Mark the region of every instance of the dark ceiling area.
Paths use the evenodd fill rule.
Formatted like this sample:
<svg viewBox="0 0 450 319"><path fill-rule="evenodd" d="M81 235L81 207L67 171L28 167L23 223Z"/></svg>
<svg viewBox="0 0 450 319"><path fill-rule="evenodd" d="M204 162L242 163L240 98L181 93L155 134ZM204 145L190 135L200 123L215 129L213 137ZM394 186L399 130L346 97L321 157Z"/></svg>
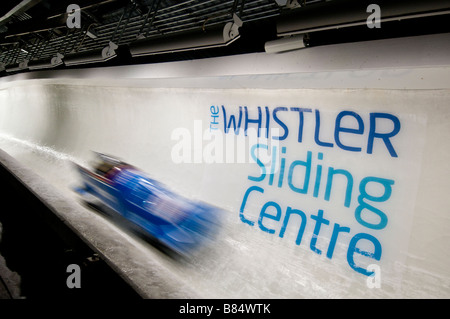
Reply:
<svg viewBox="0 0 450 319"><path fill-rule="evenodd" d="M182 0L24 0L20 1L2 0L0 11L0 76L39 69L91 67L147 63L194 59L264 51L265 42L302 35L305 44L310 46L437 33L450 32L450 1L417 1L393 0L389 1L341 0ZM381 10L381 27L368 27L367 20L372 12L368 11L368 6L375 1Z"/></svg>

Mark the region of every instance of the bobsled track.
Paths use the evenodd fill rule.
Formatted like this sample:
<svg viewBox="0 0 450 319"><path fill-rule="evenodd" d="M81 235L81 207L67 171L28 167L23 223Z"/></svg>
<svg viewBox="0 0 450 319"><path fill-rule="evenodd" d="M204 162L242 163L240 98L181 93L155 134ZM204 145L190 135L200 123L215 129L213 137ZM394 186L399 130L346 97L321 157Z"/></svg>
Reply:
<svg viewBox="0 0 450 319"><path fill-rule="evenodd" d="M50 211L42 217L58 233L89 248L128 285L142 297L151 298L450 298L450 182L449 177L450 149L450 34L332 45L273 55L263 53L149 65L33 72L0 78L0 155L2 182L8 181L19 191L18 181ZM183 196L205 201L223 209L222 228L204 247L183 258L171 256L81 203L73 189L79 181L71 161L87 167L93 156L91 150L114 155L138 167ZM216 123L222 132L225 119L230 126L230 114L238 118L240 110L244 123L246 114L254 119L247 125L264 127L269 113L272 125L289 134L280 144L289 181L274 167L272 187L253 161L209 163L203 154L210 140L203 133ZM363 199L378 208L378 215L388 217L384 224L368 217L370 212L358 213L363 185L362 177L376 176L385 181L385 195L373 194ZM13 197L2 191L2 216L18 215L23 226L35 220L38 209L21 209L24 203L20 200L9 207ZM344 176L351 175L354 186L347 194L336 176L329 188L331 167ZM298 220L284 218L289 210L304 212L305 229L300 239ZM191 153L184 162L178 157L183 134L188 137ZM354 131L336 131L337 113L348 110L346 126ZM299 188L304 181L300 165L310 166L311 183L304 193ZM314 116L321 116L320 136L315 138ZM299 144L299 114L303 115L303 141ZM390 122L396 127L374 128L375 123ZM46 250L29 239L30 250ZM362 273L371 265L376 276L369 277ZM343 146L358 146L357 152L345 150ZM322 172L322 183L318 184L319 166ZM292 107L311 109L301 113ZM321 233L317 229L322 212ZM365 247L361 238L371 239ZM273 110L278 108L276 122ZM3 191L13 186L2 185Z"/></svg>

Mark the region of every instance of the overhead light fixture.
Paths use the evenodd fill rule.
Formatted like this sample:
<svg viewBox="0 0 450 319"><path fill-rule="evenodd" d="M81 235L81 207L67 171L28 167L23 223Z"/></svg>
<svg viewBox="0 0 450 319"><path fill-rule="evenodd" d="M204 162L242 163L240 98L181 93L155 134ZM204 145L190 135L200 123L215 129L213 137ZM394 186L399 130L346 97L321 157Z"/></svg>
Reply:
<svg viewBox="0 0 450 319"><path fill-rule="evenodd" d="M56 67L63 64L63 60L64 56L62 54L58 53L53 57L51 59L30 61L28 64L28 68L31 70L45 69L52 68Z"/></svg>
<svg viewBox="0 0 450 319"><path fill-rule="evenodd" d="M271 41L266 42L265 45L265 52L268 53L278 53L295 50L307 47L306 36L302 34L302 35L287 37Z"/></svg>
<svg viewBox="0 0 450 319"><path fill-rule="evenodd" d="M108 46L107 46L100 51L96 50L87 51L79 53L69 54L64 57L64 63L66 66L70 66L86 64L92 63L105 62L117 56L116 50L118 47L116 44L110 41Z"/></svg>
<svg viewBox="0 0 450 319"><path fill-rule="evenodd" d="M27 60L22 61L22 62L9 65L8 64L5 68L6 72L11 72L22 71L28 68L28 60Z"/></svg>
<svg viewBox="0 0 450 319"><path fill-rule="evenodd" d="M240 37L239 28L244 24L235 13L233 16L233 22L228 22L223 28L222 26L200 31L188 32L181 32L165 37L161 37L149 39L138 40L130 45L130 52L133 57L143 56L194 50L226 46L234 42Z"/></svg>

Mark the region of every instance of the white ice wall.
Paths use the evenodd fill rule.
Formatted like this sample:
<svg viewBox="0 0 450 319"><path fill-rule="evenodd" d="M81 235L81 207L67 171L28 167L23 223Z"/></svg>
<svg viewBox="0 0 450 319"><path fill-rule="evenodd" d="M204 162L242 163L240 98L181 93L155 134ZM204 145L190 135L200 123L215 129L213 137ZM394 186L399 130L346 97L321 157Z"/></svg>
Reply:
<svg viewBox="0 0 450 319"><path fill-rule="evenodd" d="M448 34L435 36L320 47L279 55L262 54L145 66L56 72L52 78L34 79L32 73L2 79L0 90L0 147L50 181L72 199L69 187L77 180L66 160L71 159L84 163L90 159L90 149L116 155L139 167L184 195L199 198L227 209L223 229L209 251L198 256L184 265L161 261L165 267L184 280L203 297L450 297L449 200L447 194L450 189L449 174L450 145L446 140L449 135L450 67ZM223 133L225 120L229 123L231 113L237 117L242 110L240 137L248 148L260 142L261 158L264 154L264 145L276 146L276 152L267 156L266 177L246 152L246 163L205 163L210 159L223 160L209 136L209 125ZM282 136L287 128L289 133L285 140L254 140L244 136L245 106L250 118L256 120L261 109L261 127L266 127L268 113L270 127L279 129L274 136ZM330 167L346 171L354 181L348 194L342 174L335 176L327 199L327 176ZM299 233L300 218L285 219L288 206L305 213L305 229L299 245L295 242ZM338 139L343 145L361 148L357 153L343 149L336 140L336 117L345 114L341 127L353 129L353 133L338 132ZM366 177L377 177L386 183L370 183L365 190L370 196L359 200L361 181ZM188 150L181 142L189 142L191 163L177 163L179 155ZM375 264L377 277L370 279L355 268L365 269ZM355 249L374 253L377 241L381 248L381 258L359 254ZM361 211L363 223L355 217L362 200L375 208ZM385 140L373 134L389 135L395 128L393 117L399 120L399 132ZM300 112L290 108L307 108L303 113L302 141L299 143ZM307 170L311 173L308 190L298 191L304 185ZM325 220L317 230L319 210ZM311 151L311 168L305 167L308 155ZM280 106L287 109L279 111L275 120L273 111ZM391 194L382 200L375 200L389 190ZM357 241L361 232L370 238ZM368 153L368 143L372 138L373 150ZM389 153L388 140L397 154ZM378 216L387 216L384 226ZM46 77L53 73L43 72L38 77ZM320 116L320 131L315 116ZM282 237L283 222L288 222ZM286 165L282 172L281 157ZM250 121L249 128L258 126Z"/></svg>

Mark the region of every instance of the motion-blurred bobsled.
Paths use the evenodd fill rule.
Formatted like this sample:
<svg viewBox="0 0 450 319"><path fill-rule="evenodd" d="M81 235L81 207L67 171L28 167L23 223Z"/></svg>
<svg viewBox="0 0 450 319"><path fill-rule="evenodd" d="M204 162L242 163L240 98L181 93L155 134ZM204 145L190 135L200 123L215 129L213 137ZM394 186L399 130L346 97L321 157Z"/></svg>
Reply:
<svg viewBox="0 0 450 319"><path fill-rule="evenodd" d="M74 189L89 203L96 199L100 203L127 220L167 247L181 254L189 253L207 239L212 237L216 231L220 220L220 210L208 204L187 199L171 191L165 186L156 180L149 178L146 174L135 167L113 157L104 154L96 153L98 160L92 171L74 163L82 179L82 186Z"/></svg>

